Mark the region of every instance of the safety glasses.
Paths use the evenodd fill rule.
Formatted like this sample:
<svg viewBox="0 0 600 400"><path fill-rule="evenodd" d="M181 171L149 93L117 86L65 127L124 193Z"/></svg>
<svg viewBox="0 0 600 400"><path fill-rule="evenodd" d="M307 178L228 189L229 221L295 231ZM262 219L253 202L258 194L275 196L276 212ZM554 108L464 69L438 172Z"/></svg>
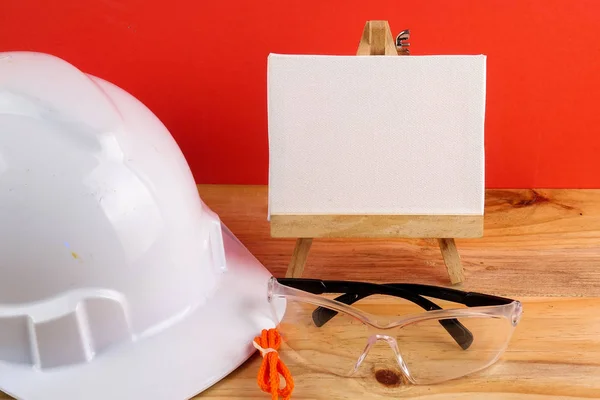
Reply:
<svg viewBox="0 0 600 400"><path fill-rule="evenodd" d="M279 279L272 277L268 284L268 294L274 316L279 322L278 329L283 341L281 356L286 362L301 361L311 368L343 376L371 373L379 367L394 368L409 382L415 384L434 384L468 375L486 368L498 360L506 348L523 311L519 301L501 297L434 286L402 283L380 284L361 282L287 278ZM453 308L443 309L440 304L456 303ZM332 298L323 294L337 295Z"/></svg>

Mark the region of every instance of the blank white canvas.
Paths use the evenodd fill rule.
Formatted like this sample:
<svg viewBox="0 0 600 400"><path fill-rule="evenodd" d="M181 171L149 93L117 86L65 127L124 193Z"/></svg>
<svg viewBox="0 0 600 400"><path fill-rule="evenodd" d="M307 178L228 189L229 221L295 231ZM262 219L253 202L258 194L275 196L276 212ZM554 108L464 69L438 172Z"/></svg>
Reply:
<svg viewBox="0 0 600 400"><path fill-rule="evenodd" d="M328 56L271 54L268 59L269 200L269 214L458 214L484 215L484 137L486 70L485 55L465 56Z"/></svg>

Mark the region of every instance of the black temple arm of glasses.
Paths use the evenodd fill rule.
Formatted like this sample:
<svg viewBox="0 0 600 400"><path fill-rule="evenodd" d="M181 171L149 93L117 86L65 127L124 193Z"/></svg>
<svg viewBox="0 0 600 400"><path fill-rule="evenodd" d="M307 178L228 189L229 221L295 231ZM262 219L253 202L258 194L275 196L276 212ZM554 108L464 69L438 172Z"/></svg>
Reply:
<svg viewBox="0 0 600 400"><path fill-rule="evenodd" d="M388 295L406 299L418 305L427 311L443 309L417 292L415 286L410 284L405 288L400 284L377 284L364 282L342 281L326 281L313 279L289 278L277 279L282 284L316 294L331 293L345 293L335 299L346 304L351 304L361 299L374 294ZM465 326L455 319L447 319L439 321L461 348L466 350L472 344L473 335ZM338 312L319 306L313 313L313 320L317 326L322 326L335 316ZM439 296L431 295L434 289L442 290L446 288L422 285L416 285L425 287L421 288L428 293L423 295L445 299L452 294L454 299L458 299L460 291L450 291ZM456 301L451 299L447 300Z"/></svg>
<svg viewBox="0 0 600 400"><path fill-rule="evenodd" d="M389 286L419 294L421 296L425 296L453 302L463 304L469 307L484 306L488 306L508 304L514 301L513 299L491 295L475 292L468 292L455 289L429 285L404 283L389 283L383 285Z"/></svg>
<svg viewBox="0 0 600 400"><path fill-rule="evenodd" d="M469 307L480 306L486 306L508 304L514 301L513 299L474 292L468 292L455 289L429 285L406 283L394 283L378 284L366 282L325 280L298 278L279 278L278 281L283 284L316 294L331 293L354 293L359 295L388 294L393 295L394 290L398 290L410 297L405 298L410 301L412 298L425 296L453 302L463 304Z"/></svg>

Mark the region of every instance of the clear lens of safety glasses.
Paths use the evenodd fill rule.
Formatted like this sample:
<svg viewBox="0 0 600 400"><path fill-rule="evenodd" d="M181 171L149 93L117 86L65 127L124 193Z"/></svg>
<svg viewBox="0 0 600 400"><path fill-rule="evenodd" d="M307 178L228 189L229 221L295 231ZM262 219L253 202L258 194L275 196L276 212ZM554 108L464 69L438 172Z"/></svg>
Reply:
<svg viewBox="0 0 600 400"><path fill-rule="evenodd" d="M279 354L285 362L289 364L292 360L301 362L310 368L345 376L354 373L355 367L359 358L365 349L369 335L367 327L363 322L345 313L339 313L324 325L319 326L313 315L319 306L292 298L283 299L276 297L271 301L276 304L285 301L285 313L278 326L279 332L282 338L282 350ZM321 312L326 312L331 310L320 308Z"/></svg>
<svg viewBox="0 0 600 400"><path fill-rule="evenodd" d="M486 295L430 286L403 284L380 285L355 282L273 278L269 283L269 296L276 318L280 321L278 328L283 340L281 356L287 363L299 361L311 368L343 376L347 376L362 372L372 372L365 364L385 362L389 367L396 367L408 381L417 384L434 384L474 373L494 363L504 352L521 315L521 304L517 301ZM407 299L429 311L405 316L376 316L350 305L372 294L382 293ZM444 310L424 297L437 293L439 298L467 304L467 308ZM342 294L334 300L318 295L324 293Z"/></svg>
<svg viewBox="0 0 600 400"><path fill-rule="evenodd" d="M396 338L402 358L413 381L419 384L431 384L445 381L474 373L483 369L495 362L505 349L512 335L513 325L508 318L501 316L489 316L467 316L455 318L435 319L422 320L402 326L398 331ZM471 333L472 339L470 344L465 343L463 348L444 328L442 324L449 321L457 321Z"/></svg>

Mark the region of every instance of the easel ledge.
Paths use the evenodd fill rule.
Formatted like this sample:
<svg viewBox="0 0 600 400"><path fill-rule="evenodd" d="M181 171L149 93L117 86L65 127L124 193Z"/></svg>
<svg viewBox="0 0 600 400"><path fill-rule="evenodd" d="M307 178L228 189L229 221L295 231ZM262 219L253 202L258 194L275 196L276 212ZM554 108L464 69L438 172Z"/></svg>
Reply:
<svg viewBox="0 0 600 400"><path fill-rule="evenodd" d="M297 238L295 248L285 277L301 277L305 266L312 243L313 238L436 238L452 285L464 282L464 275L461 260L454 239L459 238L475 238L483 236L483 227L484 217L480 215L303 215L282 215L272 214L271 219L271 236L277 238Z"/></svg>
<svg viewBox="0 0 600 400"><path fill-rule="evenodd" d="M437 238L451 283L455 285L464 281L464 272L454 238L477 238L483 236L483 215L308 215L270 214L271 237L280 238L297 238L296 245L285 277L301 277L314 238ZM357 56L395 56L409 54L404 46L397 48L388 21L367 21L364 28L357 52Z"/></svg>
<svg viewBox="0 0 600 400"><path fill-rule="evenodd" d="M305 215L288 215L272 214L271 219L271 236L275 238L305 237L312 238L433 238L451 237L456 238L474 238L483 236L483 215Z"/></svg>

